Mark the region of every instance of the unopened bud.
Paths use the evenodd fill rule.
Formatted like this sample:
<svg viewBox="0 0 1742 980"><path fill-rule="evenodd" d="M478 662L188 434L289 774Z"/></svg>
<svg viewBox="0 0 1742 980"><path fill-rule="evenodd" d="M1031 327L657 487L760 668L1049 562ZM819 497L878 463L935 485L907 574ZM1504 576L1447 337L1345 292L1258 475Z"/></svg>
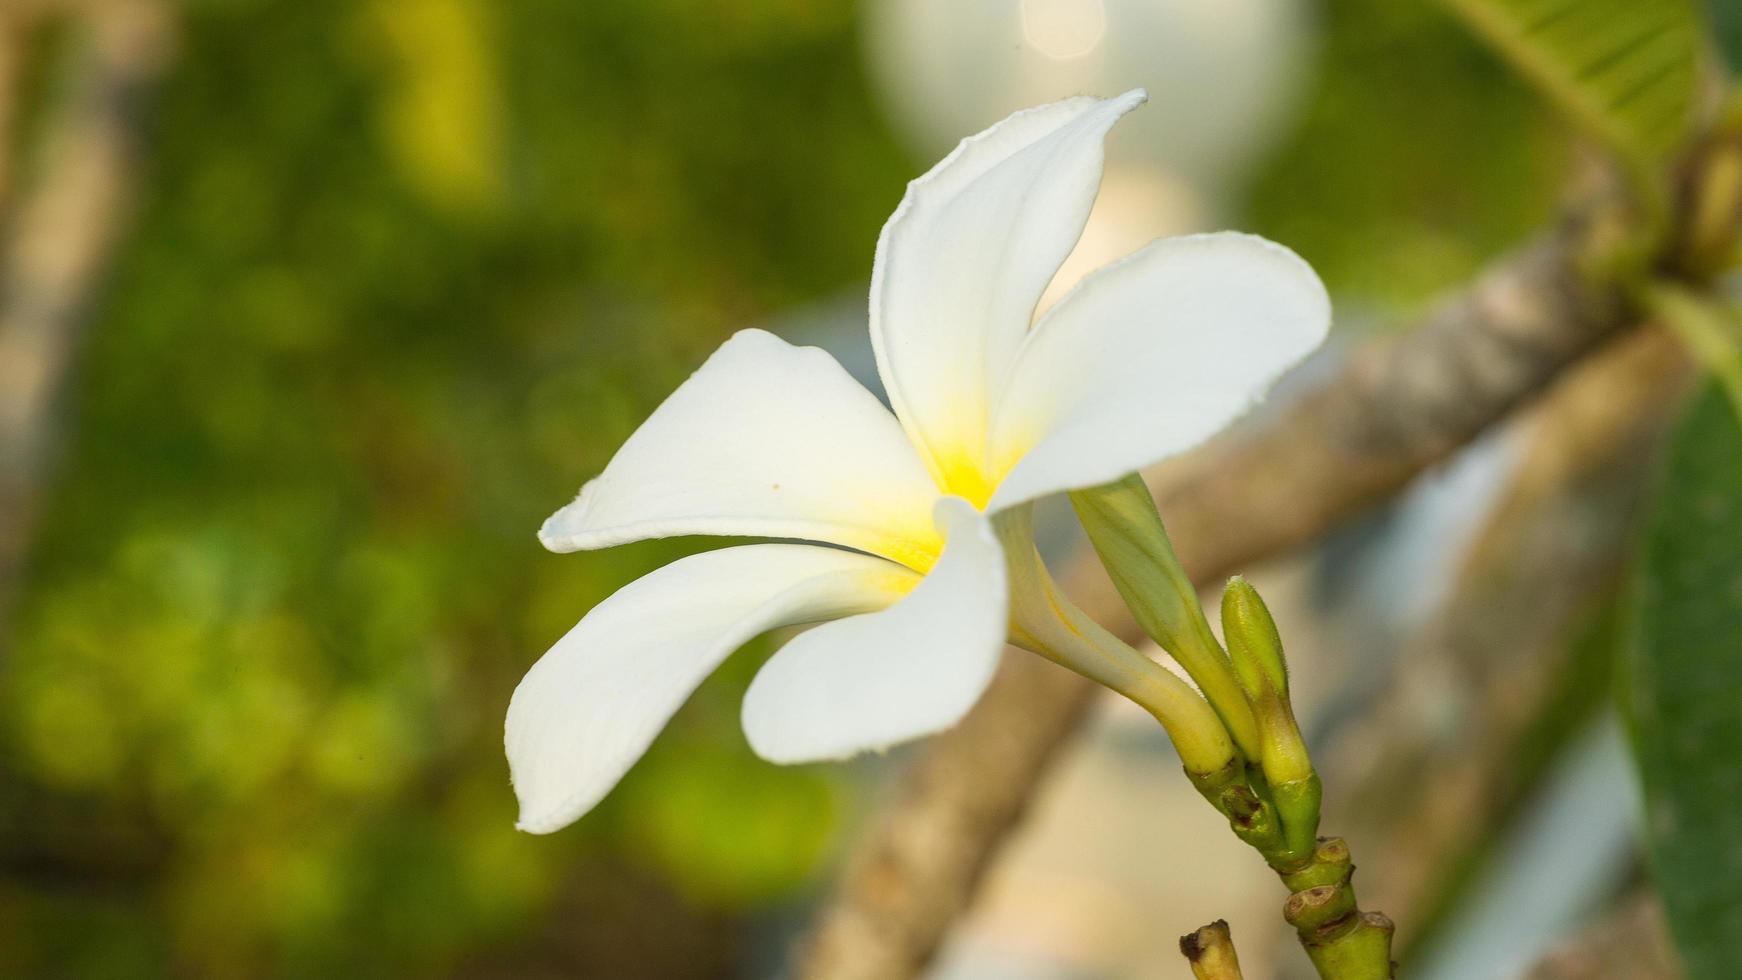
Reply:
<svg viewBox="0 0 1742 980"><path fill-rule="evenodd" d="M1237 680L1250 703L1259 732L1261 766L1272 793L1283 826L1284 850L1278 856L1287 864L1310 857L1314 846L1320 810L1321 788L1289 700L1287 670L1278 628L1258 592L1242 578L1234 577L1225 589L1222 606L1224 636Z"/></svg>
<svg viewBox="0 0 1742 980"><path fill-rule="evenodd" d="M1153 499L1140 476L1133 474L1119 481L1069 493L1080 521L1110 577L1140 627L1186 670L1224 723L1237 746L1250 757L1258 754L1256 727L1245 696L1209 626L1194 587L1175 554Z"/></svg>
<svg viewBox="0 0 1742 980"><path fill-rule="evenodd" d="M1256 704L1272 693L1286 700L1288 694L1287 670L1278 629L1264 602L1256 590L1243 578L1236 576L1229 581L1224 593L1221 610L1224 635L1237 679L1250 702Z"/></svg>

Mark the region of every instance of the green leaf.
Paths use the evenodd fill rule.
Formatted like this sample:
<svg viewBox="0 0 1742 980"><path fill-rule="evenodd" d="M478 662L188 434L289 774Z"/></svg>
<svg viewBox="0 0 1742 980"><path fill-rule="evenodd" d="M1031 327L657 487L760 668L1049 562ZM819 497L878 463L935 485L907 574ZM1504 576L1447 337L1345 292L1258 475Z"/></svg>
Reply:
<svg viewBox="0 0 1742 980"><path fill-rule="evenodd" d="M1707 0L1706 4L1712 24L1712 32L1718 49L1732 72L1742 72L1742 5L1730 0Z"/></svg>
<svg viewBox="0 0 1742 980"><path fill-rule="evenodd" d="M1621 690L1633 724L1635 751L1647 800L1646 835L1659 887L1690 978L1731 978L1742 959L1742 733L1742 428L1717 388L1710 385L1674 434L1665 461L1664 479L1641 553L1633 608L1635 633L1628 682Z"/></svg>
<svg viewBox="0 0 1742 980"><path fill-rule="evenodd" d="M1442 0L1542 92L1580 124L1636 165L1649 166L1675 151L1685 138L1694 103L1704 23L1692 0Z"/></svg>

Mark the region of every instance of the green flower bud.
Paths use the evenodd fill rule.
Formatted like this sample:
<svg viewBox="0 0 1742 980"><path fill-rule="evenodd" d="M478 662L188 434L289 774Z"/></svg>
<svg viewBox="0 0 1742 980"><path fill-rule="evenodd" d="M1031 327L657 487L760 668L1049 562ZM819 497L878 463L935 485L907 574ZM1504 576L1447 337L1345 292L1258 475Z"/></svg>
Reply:
<svg viewBox="0 0 1742 980"><path fill-rule="evenodd" d="M1235 576L1228 582L1223 597L1221 611L1224 632L1235 674L1247 698L1255 705L1273 692L1285 700L1288 695L1287 671L1279 633L1274 621L1258 592L1243 577Z"/></svg>
<svg viewBox="0 0 1742 980"><path fill-rule="evenodd" d="M1184 668L1201 690L1243 753L1255 758L1259 750L1256 722L1225 654L1210 629L1194 587L1175 554L1150 493L1139 475L1133 474L1113 483L1069 494L1080 521L1110 577L1141 629Z"/></svg>
<svg viewBox="0 0 1742 980"><path fill-rule="evenodd" d="M1311 856L1315 845L1322 790L1289 700L1287 670L1278 628L1258 592L1243 579L1237 576L1230 581L1224 593L1221 611L1225 638L1236 678L1250 703L1259 731L1259 760L1283 826L1285 864Z"/></svg>

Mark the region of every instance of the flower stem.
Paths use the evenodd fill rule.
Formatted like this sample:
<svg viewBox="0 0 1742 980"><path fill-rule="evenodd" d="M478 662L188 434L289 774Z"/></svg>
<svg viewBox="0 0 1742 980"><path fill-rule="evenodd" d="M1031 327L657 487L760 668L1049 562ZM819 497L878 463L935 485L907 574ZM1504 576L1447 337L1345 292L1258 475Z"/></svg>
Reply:
<svg viewBox="0 0 1742 980"><path fill-rule="evenodd" d="M1389 980L1395 973L1390 951L1394 926L1384 914L1360 911L1352 881L1354 867L1347 844L1341 838L1321 838L1308 864L1289 872L1278 869L1283 881L1293 892L1284 906L1284 916L1296 929L1300 942L1323 980Z"/></svg>
<svg viewBox="0 0 1742 980"><path fill-rule="evenodd" d="M1226 652L1210 630L1196 590L1177 559L1147 487L1135 473L1120 481L1070 494L1079 517L1111 577L1140 626L1179 661L1196 680L1239 751L1230 752L1224 765L1211 771L1188 760L1187 773L1196 789L1228 818L1232 832L1259 852L1292 892L1283 910L1323 980L1382 980L1391 976L1390 944L1393 928L1384 916L1359 910L1352 882L1353 866L1346 843L1317 837L1322 789L1290 702L1286 662L1279 629L1256 589L1236 576L1223 594L1222 617ZM1212 925L1181 941L1198 977L1239 976L1226 928ZM1233 972L1201 972L1199 958L1190 956L1199 942L1227 945ZM1035 559L1039 577L1030 589L1048 597L1055 591ZM1019 573L1012 558L1013 596L1020 594ZM1078 632L1106 632L1091 623ZM1006 556L1015 551L1007 538Z"/></svg>
<svg viewBox="0 0 1742 980"><path fill-rule="evenodd" d="M1023 506L998 514L994 522L1004 545L1011 593L1011 641L1127 697L1153 715L1165 728L1194 784L1231 769L1244 770L1244 763L1216 712L1190 685L1103 628L1062 594L1033 546L1032 508Z"/></svg>

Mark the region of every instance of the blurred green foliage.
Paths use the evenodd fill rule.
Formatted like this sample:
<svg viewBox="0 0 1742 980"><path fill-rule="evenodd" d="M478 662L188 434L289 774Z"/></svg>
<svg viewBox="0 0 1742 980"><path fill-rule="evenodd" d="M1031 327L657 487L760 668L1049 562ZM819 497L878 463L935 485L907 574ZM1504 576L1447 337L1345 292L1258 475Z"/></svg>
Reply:
<svg viewBox="0 0 1742 980"><path fill-rule="evenodd" d="M729 662L597 813L550 839L516 834L499 737L507 697L529 663L596 600L696 543L652 543L564 559L538 550L532 532L717 343L737 327L816 298L863 289L878 228L914 172L879 118L859 66L854 10L842 0L724 4L455 0L191 0L181 7L175 67L150 109L142 201L79 367L65 447L19 601L0 687L0 976L717 976L743 955L738 922L810 883L850 802L837 770L778 769L753 760L735 726L753 652ZM1317 262L1341 291L1395 306L1455 281L1543 215L1559 157L1530 98L1443 17L1375 0L1329 4L1322 84L1295 139L1256 191L1251 220Z"/></svg>
<svg viewBox="0 0 1742 980"><path fill-rule="evenodd" d="M742 323L863 277L878 228L908 169L871 113L843 4L792 3L715 12L713 24L676 4L379 0L369 3L199 3L184 8L175 70L151 110L144 201L81 364L67 450L28 570L3 689L5 878L0 887L0 974L56 976L401 976L443 970L483 947L535 930L560 892L625 861L676 884L694 909L737 909L800 885L822 854L836 806L824 773L756 763L734 733L740 675L710 685L648 762L596 816L556 839L517 835L499 740L506 697L530 661L597 599L676 552L660 543L577 560L543 555L531 534L710 348ZM576 929L576 946L609 940L637 911Z"/></svg>
<svg viewBox="0 0 1742 980"><path fill-rule="evenodd" d="M1255 186L1250 207L1253 229L1291 246L1313 263L1339 300L1357 299L1393 316L1434 292L1455 287L1486 261L1547 220L1565 169L1564 134L1538 98L1438 5L1371 0L1328 0L1320 5L1324 28L1317 86L1295 135ZM1350 326L1350 303L1339 302L1339 326Z"/></svg>
<svg viewBox="0 0 1742 980"><path fill-rule="evenodd" d="M1441 0L1479 36L1508 61L1535 90L1602 146L1635 179L1634 191L1654 195L1662 181L1661 170L1686 148L1701 83L1707 27L1695 0L1552 0L1546 5L1538 0Z"/></svg>

